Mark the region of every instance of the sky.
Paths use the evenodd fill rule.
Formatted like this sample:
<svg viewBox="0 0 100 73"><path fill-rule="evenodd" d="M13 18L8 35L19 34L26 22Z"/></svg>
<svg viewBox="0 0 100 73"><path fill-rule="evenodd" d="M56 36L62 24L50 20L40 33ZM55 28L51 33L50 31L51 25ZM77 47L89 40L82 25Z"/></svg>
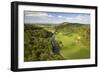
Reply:
<svg viewBox="0 0 100 73"><path fill-rule="evenodd" d="M43 12L29 11L24 11L24 23L43 23L56 24L63 23L64 22L77 23L90 24L90 14L84 13L70 13L56 12Z"/></svg>

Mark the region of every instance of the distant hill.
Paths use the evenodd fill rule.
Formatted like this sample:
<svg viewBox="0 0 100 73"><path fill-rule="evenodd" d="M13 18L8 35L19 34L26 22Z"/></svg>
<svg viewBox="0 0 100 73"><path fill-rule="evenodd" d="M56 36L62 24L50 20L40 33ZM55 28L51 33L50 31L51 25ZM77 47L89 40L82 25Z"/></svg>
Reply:
<svg viewBox="0 0 100 73"><path fill-rule="evenodd" d="M70 27L75 26L73 27L85 25L90 25L88 24L76 23L64 22L63 22L58 24L54 23L56 24L44 23L25 23L25 24L38 26L41 27L46 27L57 26L59 28L64 27L68 26L66 27L72 26Z"/></svg>
<svg viewBox="0 0 100 73"><path fill-rule="evenodd" d="M65 25L69 23L70 22L64 22L60 24Z"/></svg>

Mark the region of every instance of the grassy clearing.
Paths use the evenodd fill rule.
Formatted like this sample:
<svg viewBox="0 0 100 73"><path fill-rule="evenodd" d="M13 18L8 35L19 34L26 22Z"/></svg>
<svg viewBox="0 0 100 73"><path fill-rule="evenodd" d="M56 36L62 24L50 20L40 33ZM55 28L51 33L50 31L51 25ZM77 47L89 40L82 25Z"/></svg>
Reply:
<svg viewBox="0 0 100 73"><path fill-rule="evenodd" d="M84 48L83 44L80 43L81 37L82 36L80 36L76 33L72 33L72 36L63 35L63 33L61 32L57 34L56 35L56 40L61 41L63 46L61 48L61 52L66 59L80 59L89 58L90 56L89 48L87 47Z"/></svg>

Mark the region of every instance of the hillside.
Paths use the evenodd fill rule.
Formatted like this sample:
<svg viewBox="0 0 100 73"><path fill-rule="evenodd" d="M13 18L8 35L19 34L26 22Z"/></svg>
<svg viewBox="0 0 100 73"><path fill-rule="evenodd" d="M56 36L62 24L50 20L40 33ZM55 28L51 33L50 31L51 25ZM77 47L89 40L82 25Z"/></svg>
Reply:
<svg viewBox="0 0 100 73"><path fill-rule="evenodd" d="M90 28L89 24L72 23L64 22L65 23L57 24L50 24L52 25L48 24L47 25L45 24L36 24L38 25L34 24L24 24L24 48L25 46L24 51L24 61L42 61L55 60L78 59L86 59L90 57ZM53 42L53 44L50 43ZM54 40L51 40L52 39Z"/></svg>

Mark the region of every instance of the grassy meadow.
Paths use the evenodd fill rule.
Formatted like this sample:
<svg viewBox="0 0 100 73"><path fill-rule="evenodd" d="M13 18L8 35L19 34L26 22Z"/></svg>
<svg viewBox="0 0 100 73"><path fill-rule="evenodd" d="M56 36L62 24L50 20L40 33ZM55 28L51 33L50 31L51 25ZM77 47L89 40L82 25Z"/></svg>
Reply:
<svg viewBox="0 0 100 73"><path fill-rule="evenodd" d="M24 60L25 62L34 61L40 61L57 60L63 60L80 59L86 59L90 58L90 25L88 24L73 23L69 23L66 22L59 24L24 24Z"/></svg>

